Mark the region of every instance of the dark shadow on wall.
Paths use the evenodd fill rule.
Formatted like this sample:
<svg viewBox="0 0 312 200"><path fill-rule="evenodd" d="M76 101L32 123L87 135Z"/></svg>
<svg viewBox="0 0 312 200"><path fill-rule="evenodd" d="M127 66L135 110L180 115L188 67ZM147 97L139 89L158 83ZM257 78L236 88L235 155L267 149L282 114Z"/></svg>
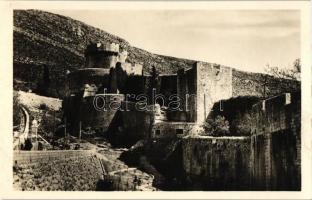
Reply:
<svg viewBox="0 0 312 200"><path fill-rule="evenodd" d="M141 124L133 124L129 126L125 126L124 116L126 111L117 111L114 116L105 134L110 142L114 147L123 147L129 148L141 139L144 139L144 134L146 134L144 128L142 128ZM129 115L131 114L126 114ZM137 116L132 116L135 117Z"/></svg>
<svg viewBox="0 0 312 200"><path fill-rule="evenodd" d="M230 135L233 136L246 136L250 135L251 129L251 117L249 112L251 111L253 105L259 102L260 98L253 96L238 96L240 97L231 98L226 100L222 100L218 102L214 103L212 111L209 114L207 118L208 119L214 119L218 116L223 116L229 123L229 127Z"/></svg>
<svg viewBox="0 0 312 200"><path fill-rule="evenodd" d="M301 172L300 163L298 163L297 152L301 150L296 148L296 141L297 139L290 129L285 131L282 131L272 134L272 161L273 159L272 168L272 178L271 182L274 189L279 191L292 190L299 191L301 187Z"/></svg>

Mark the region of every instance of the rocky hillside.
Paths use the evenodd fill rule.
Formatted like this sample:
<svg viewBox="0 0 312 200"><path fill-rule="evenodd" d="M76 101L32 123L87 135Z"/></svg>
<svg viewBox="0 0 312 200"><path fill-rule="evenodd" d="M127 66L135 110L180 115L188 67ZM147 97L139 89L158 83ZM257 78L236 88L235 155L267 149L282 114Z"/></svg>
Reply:
<svg viewBox="0 0 312 200"><path fill-rule="evenodd" d="M99 29L73 19L52 13L36 10L14 10L14 17L14 83L15 89L27 89L36 90L42 79L44 71L44 67L48 68L50 80L48 84L49 91L48 96L62 97L64 93L63 89L66 71L81 67L84 63L84 48L91 42L100 41L110 43L114 42L120 44L121 49L127 50L129 54L127 61L131 63L144 63L144 73L148 73L153 65L162 73L174 73L180 68L189 68L195 61L171 57L154 54L132 46L125 40Z"/></svg>

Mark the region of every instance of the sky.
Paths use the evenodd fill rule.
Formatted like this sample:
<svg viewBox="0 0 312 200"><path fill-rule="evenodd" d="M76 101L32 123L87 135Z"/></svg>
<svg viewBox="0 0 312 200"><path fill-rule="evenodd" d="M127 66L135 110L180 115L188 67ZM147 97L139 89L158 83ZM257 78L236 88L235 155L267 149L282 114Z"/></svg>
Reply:
<svg viewBox="0 0 312 200"><path fill-rule="evenodd" d="M50 12L67 16L101 29L118 36L126 40L133 46L144 49L153 53L220 64L247 71L260 72L264 72L266 65L281 67L291 67L295 59L300 57L300 12L295 10L172 10L167 10L55 10L50 10Z"/></svg>

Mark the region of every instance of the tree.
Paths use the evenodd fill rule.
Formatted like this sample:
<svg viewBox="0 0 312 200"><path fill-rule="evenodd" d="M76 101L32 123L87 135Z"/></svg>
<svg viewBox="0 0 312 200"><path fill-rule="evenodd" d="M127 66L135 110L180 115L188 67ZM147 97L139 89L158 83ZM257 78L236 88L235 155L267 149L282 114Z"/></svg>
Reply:
<svg viewBox="0 0 312 200"><path fill-rule="evenodd" d="M153 101L153 92L157 93L158 91L159 93L159 71L158 73L155 66L153 66L151 71L150 74L151 77L149 83L148 88L148 92L149 100ZM149 102L152 103L154 102Z"/></svg>
<svg viewBox="0 0 312 200"><path fill-rule="evenodd" d="M267 65L266 69L265 69L267 73L268 73L273 76L279 78L287 79L296 80L300 81L301 65L301 62L299 58L298 57L293 63L292 67L288 69L289 68L284 68L274 67Z"/></svg>

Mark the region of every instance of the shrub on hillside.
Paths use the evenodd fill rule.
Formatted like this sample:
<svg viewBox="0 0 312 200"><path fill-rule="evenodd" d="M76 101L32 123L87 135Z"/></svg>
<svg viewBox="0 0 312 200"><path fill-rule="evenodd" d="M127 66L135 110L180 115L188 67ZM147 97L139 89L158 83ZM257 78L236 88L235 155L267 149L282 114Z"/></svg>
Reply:
<svg viewBox="0 0 312 200"><path fill-rule="evenodd" d="M225 118L225 117L219 115L215 118L207 118L203 125L204 133L204 135L216 136L220 136L229 135L230 131L229 130L229 123Z"/></svg>

